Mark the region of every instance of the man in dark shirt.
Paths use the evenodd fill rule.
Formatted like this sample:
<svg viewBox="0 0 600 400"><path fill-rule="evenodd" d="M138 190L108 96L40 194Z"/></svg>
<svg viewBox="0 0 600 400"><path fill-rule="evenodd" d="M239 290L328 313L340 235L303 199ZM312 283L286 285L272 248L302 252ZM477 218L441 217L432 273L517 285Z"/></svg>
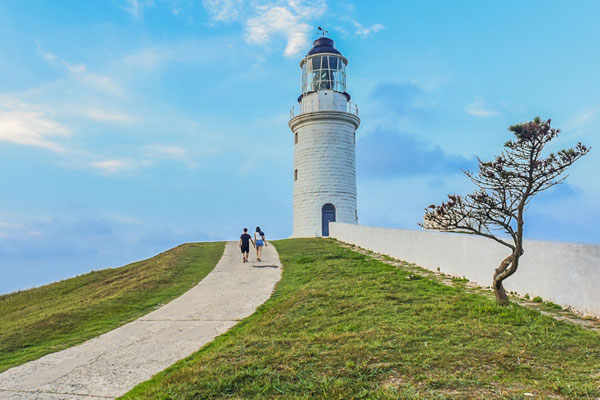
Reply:
<svg viewBox="0 0 600 400"><path fill-rule="evenodd" d="M242 254L244 263L248 262L249 248L250 243L251 241L254 248L254 242L252 239L251 235L248 234L248 229L244 227L243 232L243 233L240 238L239 245L241 249Z"/></svg>

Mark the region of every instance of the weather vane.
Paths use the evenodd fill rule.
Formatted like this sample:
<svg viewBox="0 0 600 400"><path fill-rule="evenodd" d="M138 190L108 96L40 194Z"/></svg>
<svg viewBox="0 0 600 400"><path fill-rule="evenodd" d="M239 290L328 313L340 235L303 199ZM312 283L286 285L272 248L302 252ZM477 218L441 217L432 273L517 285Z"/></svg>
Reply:
<svg viewBox="0 0 600 400"><path fill-rule="evenodd" d="M318 30L322 32L322 37L325 37L325 35L329 35L328 31L323 28L320 26L318 26Z"/></svg>

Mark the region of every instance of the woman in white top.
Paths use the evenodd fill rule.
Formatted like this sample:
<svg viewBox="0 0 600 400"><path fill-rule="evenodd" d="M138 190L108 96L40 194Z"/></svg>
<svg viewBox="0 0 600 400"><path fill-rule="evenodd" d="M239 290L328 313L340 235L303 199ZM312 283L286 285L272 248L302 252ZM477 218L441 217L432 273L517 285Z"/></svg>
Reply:
<svg viewBox="0 0 600 400"><path fill-rule="evenodd" d="M257 226L254 235L257 253L257 260L261 262L262 247L267 245L264 232L261 229L261 228Z"/></svg>

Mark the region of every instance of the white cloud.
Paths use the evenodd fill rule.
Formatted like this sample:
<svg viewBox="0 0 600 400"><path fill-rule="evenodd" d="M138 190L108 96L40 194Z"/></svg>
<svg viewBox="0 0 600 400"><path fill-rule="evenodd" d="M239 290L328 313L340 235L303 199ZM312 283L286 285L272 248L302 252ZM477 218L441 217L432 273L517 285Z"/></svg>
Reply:
<svg viewBox="0 0 600 400"><path fill-rule="evenodd" d="M32 106L13 99L0 99L0 106L7 111L0 111L0 141L10 142L28 146L41 147L58 152L62 152L66 149L52 139L56 137L67 137L71 135L71 130L67 127L57 122L52 119L52 112L49 110L42 110L37 107Z"/></svg>
<svg viewBox="0 0 600 400"><path fill-rule="evenodd" d="M82 114L93 120L104 122L130 124L138 122L138 119L130 115L116 112L113 112L97 108L93 109L86 109L82 110Z"/></svg>
<svg viewBox="0 0 600 400"><path fill-rule="evenodd" d="M288 0L289 6L294 10L296 14L303 18L309 19L313 18L317 18L323 15L327 9L327 5L326 0Z"/></svg>
<svg viewBox="0 0 600 400"><path fill-rule="evenodd" d="M125 4L121 8L136 18L138 18L143 13L143 9L147 6L154 6L154 2L151 0L125 0Z"/></svg>
<svg viewBox="0 0 600 400"><path fill-rule="evenodd" d="M123 91L120 86L115 83L110 77L90 72L88 70L86 65L82 63L77 63L73 64L67 62L58 56L49 52L43 50L40 45L36 42L38 52L43 59L52 64L61 66L65 68L73 78L84 84L97 90L111 94L115 96L123 96Z"/></svg>
<svg viewBox="0 0 600 400"><path fill-rule="evenodd" d="M564 124L563 131L571 131L588 133L591 130L596 128L596 122L600 116L600 106L595 106L583 110L573 116Z"/></svg>
<svg viewBox="0 0 600 400"><path fill-rule="evenodd" d="M40 46L38 42L36 40L36 44L38 52L45 60L49 62L54 61L58 58L57 56L51 53L43 51Z"/></svg>
<svg viewBox="0 0 600 400"><path fill-rule="evenodd" d="M204 0L202 5L206 8L210 15L212 20L216 22L230 22L237 21L239 18L245 2L244 0Z"/></svg>
<svg viewBox="0 0 600 400"><path fill-rule="evenodd" d="M173 62L179 62L184 63L188 62L201 63L208 63L217 59L220 55L214 51L214 42L207 40L196 40L185 40L172 42L145 47L127 54L122 59L121 64L125 66L128 70L138 73L142 70L145 71L153 71L161 67L166 63Z"/></svg>
<svg viewBox="0 0 600 400"><path fill-rule="evenodd" d="M183 148L178 146L172 145L149 145L145 147L146 151L148 157L159 159L171 159L180 160L184 159L188 157L188 152Z"/></svg>
<svg viewBox="0 0 600 400"><path fill-rule="evenodd" d="M144 156L152 160L162 161L167 160L175 160L184 163L188 168L195 169L198 165L194 157L199 157L205 155L214 154L215 150L212 148L204 146L203 149L202 154L196 154L192 155L188 150L180 146L172 145L152 144L154 145L148 145L144 147Z"/></svg>
<svg viewBox="0 0 600 400"><path fill-rule="evenodd" d="M326 9L326 4L325 0L308 1L290 0L286 2L280 1L258 4L249 4L242 0L204 0L203 5L208 9L212 22L225 22L240 21L245 27L244 39L250 44L269 45L276 38L283 36L287 42L284 52L285 56L292 57L304 50L309 45L309 36L314 27L310 23L310 21L323 15Z"/></svg>
<svg viewBox="0 0 600 400"><path fill-rule="evenodd" d="M297 54L307 47L308 43L308 34L311 28L307 23L301 22L301 18L293 13L291 9L284 7L273 7L271 8L265 8L262 14L247 21L246 30L246 39L248 43L261 45L270 43L273 34L281 34L286 37L287 43L284 53L285 56L291 57Z"/></svg>
<svg viewBox="0 0 600 400"><path fill-rule="evenodd" d="M110 175L116 175L121 173L134 172L143 168L151 167L162 161L167 161L171 160L180 162L192 169L198 167L188 150L179 146L173 145L152 144L143 147L139 157L130 157L114 158L95 161L85 164L103 174Z"/></svg>
<svg viewBox="0 0 600 400"><path fill-rule="evenodd" d="M305 50L309 45L311 35L315 33L316 24L312 22L323 16L327 9L327 0L314 0L310 1L294 0L255 1L243 0L204 0L203 5L207 10L213 23L223 22L227 23L236 22L242 23L245 28L244 39L251 44L266 46L281 37L285 37L286 43L284 53L285 57L293 57ZM351 22L354 26L355 34L364 38L385 28L383 24L375 24L368 26L364 26L357 21L346 17L339 18ZM349 31L343 27L334 27L345 37ZM352 7L348 8L341 7L344 13L353 12Z"/></svg>
<svg viewBox="0 0 600 400"><path fill-rule="evenodd" d="M357 21L353 20L352 22L356 29L355 34L364 38L368 37L371 33L375 33L380 31L384 29L385 27L384 25L380 24L376 24L369 26L366 27L361 24Z"/></svg>
<svg viewBox="0 0 600 400"><path fill-rule="evenodd" d="M81 82L99 91L105 92L117 96L121 96L123 93L122 89L109 77L106 76L88 72L87 67L83 64L70 64L60 59L61 62L74 77Z"/></svg>
<svg viewBox="0 0 600 400"><path fill-rule="evenodd" d="M171 53L168 48L158 47L149 47L134 51L124 56L123 64L132 69L137 67L142 68L145 70L152 70L158 67L165 61L169 60L171 57Z"/></svg>
<svg viewBox="0 0 600 400"><path fill-rule="evenodd" d="M136 163L130 159L122 158L120 159L115 159L92 162L89 165L89 166L102 172L108 174L115 174L136 168Z"/></svg>
<svg viewBox="0 0 600 400"><path fill-rule="evenodd" d="M24 226L21 224L8 222L4 221L0 221L0 228L21 228Z"/></svg>
<svg viewBox="0 0 600 400"><path fill-rule="evenodd" d="M479 117L490 117L498 115L498 112L489 108L486 104L484 100L478 97L476 100L466 106L466 112L471 115Z"/></svg>
<svg viewBox="0 0 600 400"><path fill-rule="evenodd" d="M348 38L350 35L350 33L345 27L341 26L337 25L339 26L334 26L333 29L334 30L343 38Z"/></svg>

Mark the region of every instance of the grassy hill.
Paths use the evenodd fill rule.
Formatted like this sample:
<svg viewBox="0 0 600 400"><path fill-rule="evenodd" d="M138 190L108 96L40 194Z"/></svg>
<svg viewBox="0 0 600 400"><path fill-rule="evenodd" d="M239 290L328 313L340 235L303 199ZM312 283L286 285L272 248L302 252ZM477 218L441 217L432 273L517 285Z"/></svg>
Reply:
<svg viewBox="0 0 600 400"><path fill-rule="evenodd" d="M273 296L254 314L201 350L132 390L123 399L265 399L274 398L297 399L327 398L336 399L516 399L541 398L595 399L600 397L600 334L544 316L537 312L517 305L500 307L484 296L467 292L460 287L449 287L341 247L333 241L317 239L294 239L275 242L285 269Z"/></svg>
<svg viewBox="0 0 600 400"><path fill-rule="evenodd" d="M145 314L177 297L195 285L209 273L217 263L224 250L224 243L197 243L181 245L149 259L137 262L118 268L101 270L37 288L0 296L0 371L74 345L111 330Z"/></svg>

